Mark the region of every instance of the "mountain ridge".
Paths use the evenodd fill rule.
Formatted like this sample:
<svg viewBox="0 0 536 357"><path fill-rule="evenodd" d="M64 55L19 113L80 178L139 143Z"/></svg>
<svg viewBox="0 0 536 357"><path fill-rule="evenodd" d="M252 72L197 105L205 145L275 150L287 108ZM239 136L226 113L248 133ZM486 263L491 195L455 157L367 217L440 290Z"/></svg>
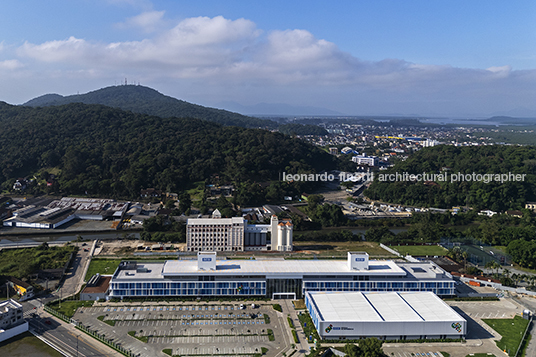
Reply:
<svg viewBox="0 0 536 357"><path fill-rule="evenodd" d="M181 192L193 183L208 180L217 175L223 182L234 182L240 185L238 199L239 204L248 204L255 199L250 193L258 191L258 182L278 179L280 172L318 172L324 169L335 169L337 161L332 155L304 141L266 130L242 128L234 126L224 126L203 120L188 118L164 118L131 112L102 105L77 103L55 106L34 108L27 106L14 106L0 102L0 141L2 148L0 159L0 190L10 190L18 177L32 177L42 181L40 185L28 189L29 194L48 193L91 195L97 197L120 197L135 199L142 188L152 187L170 192ZM54 185L49 187L43 183L54 172ZM296 195L302 192L308 183L304 182L301 189L296 191Z"/></svg>
<svg viewBox="0 0 536 357"><path fill-rule="evenodd" d="M73 103L98 104L142 114L153 115L164 118L192 118L205 120L228 126L238 126L248 128L276 128L277 124L269 120L264 120L221 109L206 107L188 102L165 95L152 88L139 85L122 85L107 87L81 94L65 96L57 94L46 94L32 99L21 105L29 107L42 107L55 106Z"/></svg>

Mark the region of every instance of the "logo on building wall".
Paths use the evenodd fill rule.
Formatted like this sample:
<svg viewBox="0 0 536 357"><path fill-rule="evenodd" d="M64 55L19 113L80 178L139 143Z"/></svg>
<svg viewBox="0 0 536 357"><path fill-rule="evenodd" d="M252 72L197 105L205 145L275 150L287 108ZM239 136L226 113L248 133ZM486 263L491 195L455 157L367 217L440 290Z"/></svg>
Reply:
<svg viewBox="0 0 536 357"><path fill-rule="evenodd" d="M325 330L326 333L330 333L331 329L332 331L333 326L331 323Z"/></svg>
<svg viewBox="0 0 536 357"><path fill-rule="evenodd" d="M209 258L202 258L202 261L210 261L213 259Z"/></svg>
<svg viewBox="0 0 536 357"><path fill-rule="evenodd" d="M355 258L355 261L361 262L365 261L365 258Z"/></svg>
<svg viewBox="0 0 536 357"><path fill-rule="evenodd" d="M458 332L461 333L461 329L462 325L460 323L456 322L457 323L453 323L452 322L451 327L454 329Z"/></svg>

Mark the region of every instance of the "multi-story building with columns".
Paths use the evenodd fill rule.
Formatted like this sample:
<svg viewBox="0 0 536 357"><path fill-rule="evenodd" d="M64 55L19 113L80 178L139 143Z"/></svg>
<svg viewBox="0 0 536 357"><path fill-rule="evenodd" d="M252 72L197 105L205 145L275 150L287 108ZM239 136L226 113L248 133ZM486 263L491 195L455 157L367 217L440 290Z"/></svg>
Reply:
<svg viewBox="0 0 536 357"><path fill-rule="evenodd" d="M292 251L292 246L293 226L290 220L285 220L279 221L278 216L273 215L269 224L248 224L246 220L241 217L223 218L196 218L187 220L187 251L252 251L259 250Z"/></svg>

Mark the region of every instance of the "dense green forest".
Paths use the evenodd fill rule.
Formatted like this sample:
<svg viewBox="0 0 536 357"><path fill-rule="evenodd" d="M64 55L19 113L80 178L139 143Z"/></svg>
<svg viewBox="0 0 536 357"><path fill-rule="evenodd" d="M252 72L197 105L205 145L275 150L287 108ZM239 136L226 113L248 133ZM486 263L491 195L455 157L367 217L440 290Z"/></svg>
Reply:
<svg viewBox="0 0 536 357"><path fill-rule="evenodd" d="M378 181L379 173L369 188L364 194L374 200L418 206L449 208L453 206L465 205L478 209L490 209L496 211L523 208L526 201L536 201L536 147L530 146L494 146L460 147L442 145L423 149L410 156L406 161L397 162L394 167L380 173L383 174L406 173L411 174L448 174L448 181L435 180L436 184L422 182L404 182ZM456 181L451 183L451 177L459 173L466 174L526 174L524 181L510 182Z"/></svg>
<svg viewBox="0 0 536 357"><path fill-rule="evenodd" d="M280 172L294 173L311 172L335 168L337 164L336 158L309 144L297 139L264 130L222 126L211 122L193 119L163 118L134 113L99 105L73 104L41 108L21 107L0 103L0 144L2 151L0 158L0 182L3 190L10 189L16 178L23 177L35 178L46 177L48 173L54 173L56 178L54 186L42 188L44 192L130 198L139 197L140 189L151 187L172 192L183 191L191 182L207 180L216 174L222 182L246 183L251 186L255 183L278 179Z"/></svg>
<svg viewBox="0 0 536 357"><path fill-rule="evenodd" d="M290 124L285 124L278 127L279 132L289 135L318 135L322 136L324 135L328 135L328 132L323 128L319 126L315 125L308 125L296 124L292 123Z"/></svg>
<svg viewBox="0 0 536 357"><path fill-rule="evenodd" d="M134 85L122 85L104 88L84 94L67 96L63 96L56 94L48 94L28 101L23 105L35 107L55 106L73 103L99 104L143 114L153 115L165 118L176 117L201 119L225 125L237 126L249 128L277 128L277 122L255 118L224 110L206 107L194 104L164 95L153 89L144 86Z"/></svg>

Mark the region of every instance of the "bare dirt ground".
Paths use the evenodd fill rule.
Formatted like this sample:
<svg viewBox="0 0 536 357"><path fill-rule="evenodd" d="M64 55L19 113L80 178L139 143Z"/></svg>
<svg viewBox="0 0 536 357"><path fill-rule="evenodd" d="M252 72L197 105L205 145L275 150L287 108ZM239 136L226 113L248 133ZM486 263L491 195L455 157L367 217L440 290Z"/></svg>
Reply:
<svg viewBox="0 0 536 357"><path fill-rule="evenodd" d="M153 253L153 252L165 254L167 253L172 254L184 250L185 243L176 243L172 244L174 249L163 251L165 250L150 251L152 246L159 243L153 242L147 242L140 240L114 240L112 241L103 241L99 243L95 252L94 256L118 256L116 257L132 255L135 253ZM145 250L147 246L150 250ZM141 250L137 248L142 247Z"/></svg>

